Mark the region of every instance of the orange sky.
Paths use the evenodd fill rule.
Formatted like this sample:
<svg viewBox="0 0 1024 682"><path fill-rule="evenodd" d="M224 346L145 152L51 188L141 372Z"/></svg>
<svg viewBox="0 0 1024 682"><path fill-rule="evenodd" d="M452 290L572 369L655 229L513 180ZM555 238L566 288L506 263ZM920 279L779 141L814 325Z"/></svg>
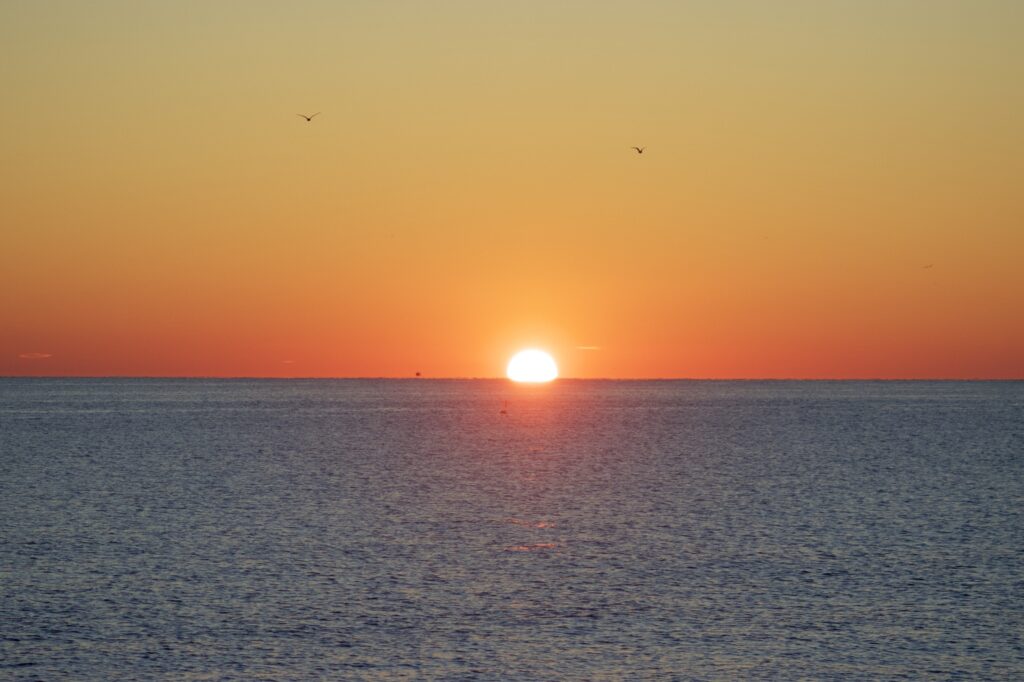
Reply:
<svg viewBox="0 0 1024 682"><path fill-rule="evenodd" d="M6 2L0 8L0 343L0 375L407 376L499 376L514 350L535 345L553 352L565 377L1024 377L1024 2L387 2L307 2L297 8L285 3ZM309 124L295 114L323 111Z"/></svg>

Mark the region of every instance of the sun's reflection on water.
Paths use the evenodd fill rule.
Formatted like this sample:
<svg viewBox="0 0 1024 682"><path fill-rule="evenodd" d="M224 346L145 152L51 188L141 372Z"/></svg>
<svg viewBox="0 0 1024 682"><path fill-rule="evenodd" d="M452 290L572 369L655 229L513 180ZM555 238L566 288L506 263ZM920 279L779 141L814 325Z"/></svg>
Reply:
<svg viewBox="0 0 1024 682"><path fill-rule="evenodd" d="M564 551L565 547L558 520L559 506L552 506L552 493L568 484L567 480L559 477L566 467L565 454L571 451L564 422L574 417L571 407L566 402L565 387L553 384L511 384L501 391L492 423L495 428L491 433L500 446L499 455L495 462L503 473L503 483L499 494L506 500L505 515L491 517L506 528L495 537L494 549L504 553L535 554L538 558Z"/></svg>

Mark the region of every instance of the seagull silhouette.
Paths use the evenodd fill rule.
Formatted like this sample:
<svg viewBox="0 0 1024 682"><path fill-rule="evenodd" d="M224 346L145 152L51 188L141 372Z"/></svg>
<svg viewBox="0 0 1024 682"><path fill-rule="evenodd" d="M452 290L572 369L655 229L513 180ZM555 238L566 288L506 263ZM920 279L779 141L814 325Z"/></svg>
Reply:
<svg viewBox="0 0 1024 682"><path fill-rule="evenodd" d="M314 114L309 116L308 116L304 114L296 114L299 116L303 118L308 122L312 122L310 121L321 112L318 112Z"/></svg>
<svg viewBox="0 0 1024 682"><path fill-rule="evenodd" d="M630 148L634 149L638 154L643 154L645 147L637 147L635 146Z"/></svg>

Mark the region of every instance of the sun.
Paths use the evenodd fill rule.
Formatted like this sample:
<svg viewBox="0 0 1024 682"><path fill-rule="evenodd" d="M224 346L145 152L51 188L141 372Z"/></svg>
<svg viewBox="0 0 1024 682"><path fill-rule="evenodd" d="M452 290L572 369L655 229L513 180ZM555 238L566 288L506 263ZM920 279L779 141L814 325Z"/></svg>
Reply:
<svg viewBox="0 0 1024 682"><path fill-rule="evenodd" d="M533 349L528 349L519 352L511 358L506 369L507 377L513 381L536 383L548 382L558 377L558 368L552 356L544 351Z"/></svg>

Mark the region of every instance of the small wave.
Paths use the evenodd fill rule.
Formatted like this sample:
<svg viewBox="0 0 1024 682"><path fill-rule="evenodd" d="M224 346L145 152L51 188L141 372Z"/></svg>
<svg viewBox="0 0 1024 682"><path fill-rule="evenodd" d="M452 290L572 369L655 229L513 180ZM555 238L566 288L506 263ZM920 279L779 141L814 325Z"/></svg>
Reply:
<svg viewBox="0 0 1024 682"><path fill-rule="evenodd" d="M555 549L558 545L555 543L535 543L533 544L525 544L510 546L505 548L505 551L512 552L527 552Z"/></svg>
<svg viewBox="0 0 1024 682"><path fill-rule="evenodd" d="M540 520L535 521L515 518L506 518L503 522L515 525L541 529L553 528L557 525L554 521Z"/></svg>

